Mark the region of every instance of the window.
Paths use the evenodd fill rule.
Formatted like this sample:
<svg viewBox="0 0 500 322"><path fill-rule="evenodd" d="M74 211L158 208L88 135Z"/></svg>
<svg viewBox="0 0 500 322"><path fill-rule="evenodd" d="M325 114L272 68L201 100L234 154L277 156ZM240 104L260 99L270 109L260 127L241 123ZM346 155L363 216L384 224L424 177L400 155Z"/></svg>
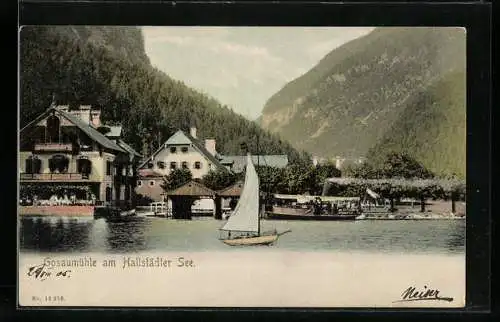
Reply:
<svg viewBox="0 0 500 322"><path fill-rule="evenodd" d="M194 168L197 169L201 169L201 162L197 161L194 163Z"/></svg>
<svg viewBox="0 0 500 322"><path fill-rule="evenodd" d="M163 169L165 168L165 162L161 161L158 161L157 164L158 168Z"/></svg>
<svg viewBox="0 0 500 322"><path fill-rule="evenodd" d="M156 185L155 184L155 181L151 180L150 182L149 180L149 185L152 186Z"/></svg>
<svg viewBox="0 0 500 322"><path fill-rule="evenodd" d="M25 172L29 174L32 174L33 172L33 162L32 158L29 158L25 160Z"/></svg>
<svg viewBox="0 0 500 322"><path fill-rule="evenodd" d="M147 167L150 169L154 168L153 167L153 163L152 162L148 162Z"/></svg>
<svg viewBox="0 0 500 322"><path fill-rule="evenodd" d="M126 201L130 201L131 199L131 194L130 185L126 185L125 188L125 199Z"/></svg>
<svg viewBox="0 0 500 322"><path fill-rule="evenodd" d="M105 194L106 201L111 201L112 197L112 188L110 187L106 187Z"/></svg>
<svg viewBox="0 0 500 322"><path fill-rule="evenodd" d="M77 172L88 176L91 172L91 167L92 169L91 162L89 159L80 158L82 159L77 159Z"/></svg>
<svg viewBox="0 0 500 322"><path fill-rule="evenodd" d="M42 164L42 160L36 157L35 156L33 160L32 167L33 173L39 173L41 172Z"/></svg>
<svg viewBox="0 0 500 322"><path fill-rule="evenodd" d="M53 155L49 160L49 169L51 173L67 173L69 165L69 158L64 155Z"/></svg>
<svg viewBox="0 0 500 322"><path fill-rule="evenodd" d="M176 169L177 165L176 162L171 162L170 165L170 169Z"/></svg>
<svg viewBox="0 0 500 322"><path fill-rule="evenodd" d="M187 153L188 151L188 147L182 147L181 150L183 153Z"/></svg>
<svg viewBox="0 0 500 322"><path fill-rule="evenodd" d="M106 161L106 175L112 175L112 162L110 161Z"/></svg>
<svg viewBox="0 0 500 322"><path fill-rule="evenodd" d="M172 153L176 153L177 150L176 147L170 147L170 152Z"/></svg>
<svg viewBox="0 0 500 322"><path fill-rule="evenodd" d="M188 169L188 162L184 161L183 163L182 161L182 168L184 169Z"/></svg>
<svg viewBox="0 0 500 322"><path fill-rule="evenodd" d="M50 142L59 142L60 126L60 121L58 117L54 115L53 115L47 118L47 141Z"/></svg>
<svg viewBox="0 0 500 322"><path fill-rule="evenodd" d="M142 181L140 180L137 181L137 185L138 187L142 186Z"/></svg>

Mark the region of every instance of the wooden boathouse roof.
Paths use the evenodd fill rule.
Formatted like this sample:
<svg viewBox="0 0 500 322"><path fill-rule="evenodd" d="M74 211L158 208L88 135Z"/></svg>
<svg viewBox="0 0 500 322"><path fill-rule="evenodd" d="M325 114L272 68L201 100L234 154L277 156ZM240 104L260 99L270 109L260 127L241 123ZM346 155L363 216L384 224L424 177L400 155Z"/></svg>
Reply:
<svg viewBox="0 0 500 322"><path fill-rule="evenodd" d="M243 184L245 184L241 181L239 181L234 184L230 186L218 191L218 195L222 197L236 197L241 195L243 188Z"/></svg>
<svg viewBox="0 0 500 322"><path fill-rule="evenodd" d="M211 197L217 193L202 184L195 181L189 181L183 185L166 193L167 196L200 196Z"/></svg>

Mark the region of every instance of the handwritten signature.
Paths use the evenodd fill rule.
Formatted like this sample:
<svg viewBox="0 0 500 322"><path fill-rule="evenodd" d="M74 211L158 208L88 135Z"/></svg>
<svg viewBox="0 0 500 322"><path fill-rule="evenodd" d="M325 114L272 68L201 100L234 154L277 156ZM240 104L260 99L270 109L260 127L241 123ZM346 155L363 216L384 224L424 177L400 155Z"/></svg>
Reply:
<svg viewBox="0 0 500 322"><path fill-rule="evenodd" d="M43 264L30 267L29 267L27 275L36 279L43 281L52 276L61 277L70 277L71 270L58 271L57 273L53 273L55 272L50 270L54 268L47 266L44 262Z"/></svg>
<svg viewBox="0 0 500 322"><path fill-rule="evenodd" d="M443 297L439 295L440 291L437 289L431 289L426 286L422 289L418 291L415 286L411 286L406 289L401 295L401 299L393 302L394 303L399 302L422 301L432 301L430 300L452 302L454 298L450 297Z"/></svg>

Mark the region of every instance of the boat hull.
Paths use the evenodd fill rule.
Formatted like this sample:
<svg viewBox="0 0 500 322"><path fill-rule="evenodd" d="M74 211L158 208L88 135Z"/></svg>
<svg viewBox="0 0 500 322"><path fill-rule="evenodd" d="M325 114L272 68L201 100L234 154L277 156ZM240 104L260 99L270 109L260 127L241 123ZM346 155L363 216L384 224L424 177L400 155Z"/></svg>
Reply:
<svg viewBox="0 0 500 322"><path fill-rule="evenodd" d="M266 218L273 220L311 220L322 221L345 220L355 220L357 216L356 214L350 215L312 215L288 214L276 213L268 212Z"/></svg>
<svg viewBox="0 0 500 322"><path fill-rule="evenodd" d="M321 215L317 215L313 214L311 209L305 208L298 208L278 207L274 206L271 211L266 213L266 219L287 220L354 220L358 214L350 212L344 214L342 213L334 215L326 214Z"/></svg>
<svg viewBox="0 0 500 322"><path fill-rule="evenodd" d="M104 206L102 207L96 207L95 209L94 218L98 219L99 218L104 218L111 221L120 221L130 219L136 217L136 212L135 208L129 209L121 209L117 207L109 206Z"/></svg>
<svg viewBox="0 0 500 322"><path fill-rule="evenodd" d="M221 240L226 244L232 246L244 246L265 245L269 245L273 243L277 240L279 236L277 234L275 235L262 236L252 237L248 237L231 239L227 239Z"/></svg>

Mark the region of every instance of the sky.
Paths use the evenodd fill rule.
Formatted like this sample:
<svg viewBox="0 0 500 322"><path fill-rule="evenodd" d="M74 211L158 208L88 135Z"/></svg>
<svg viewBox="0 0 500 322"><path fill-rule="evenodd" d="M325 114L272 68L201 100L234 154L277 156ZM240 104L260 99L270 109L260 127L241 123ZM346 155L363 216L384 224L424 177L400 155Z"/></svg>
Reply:
<svg viewBox="0 0 500 322"><path fill-rule="evenodd" d="M182 81L187 85L207 94L232 108L236 112L250 119L259 117L267 100L287 83L303 74L313 67L327 54L336 47L370 32L373 28L367 27L198 27L143 27L146 51L153 65L173 78Z"/></svg>

